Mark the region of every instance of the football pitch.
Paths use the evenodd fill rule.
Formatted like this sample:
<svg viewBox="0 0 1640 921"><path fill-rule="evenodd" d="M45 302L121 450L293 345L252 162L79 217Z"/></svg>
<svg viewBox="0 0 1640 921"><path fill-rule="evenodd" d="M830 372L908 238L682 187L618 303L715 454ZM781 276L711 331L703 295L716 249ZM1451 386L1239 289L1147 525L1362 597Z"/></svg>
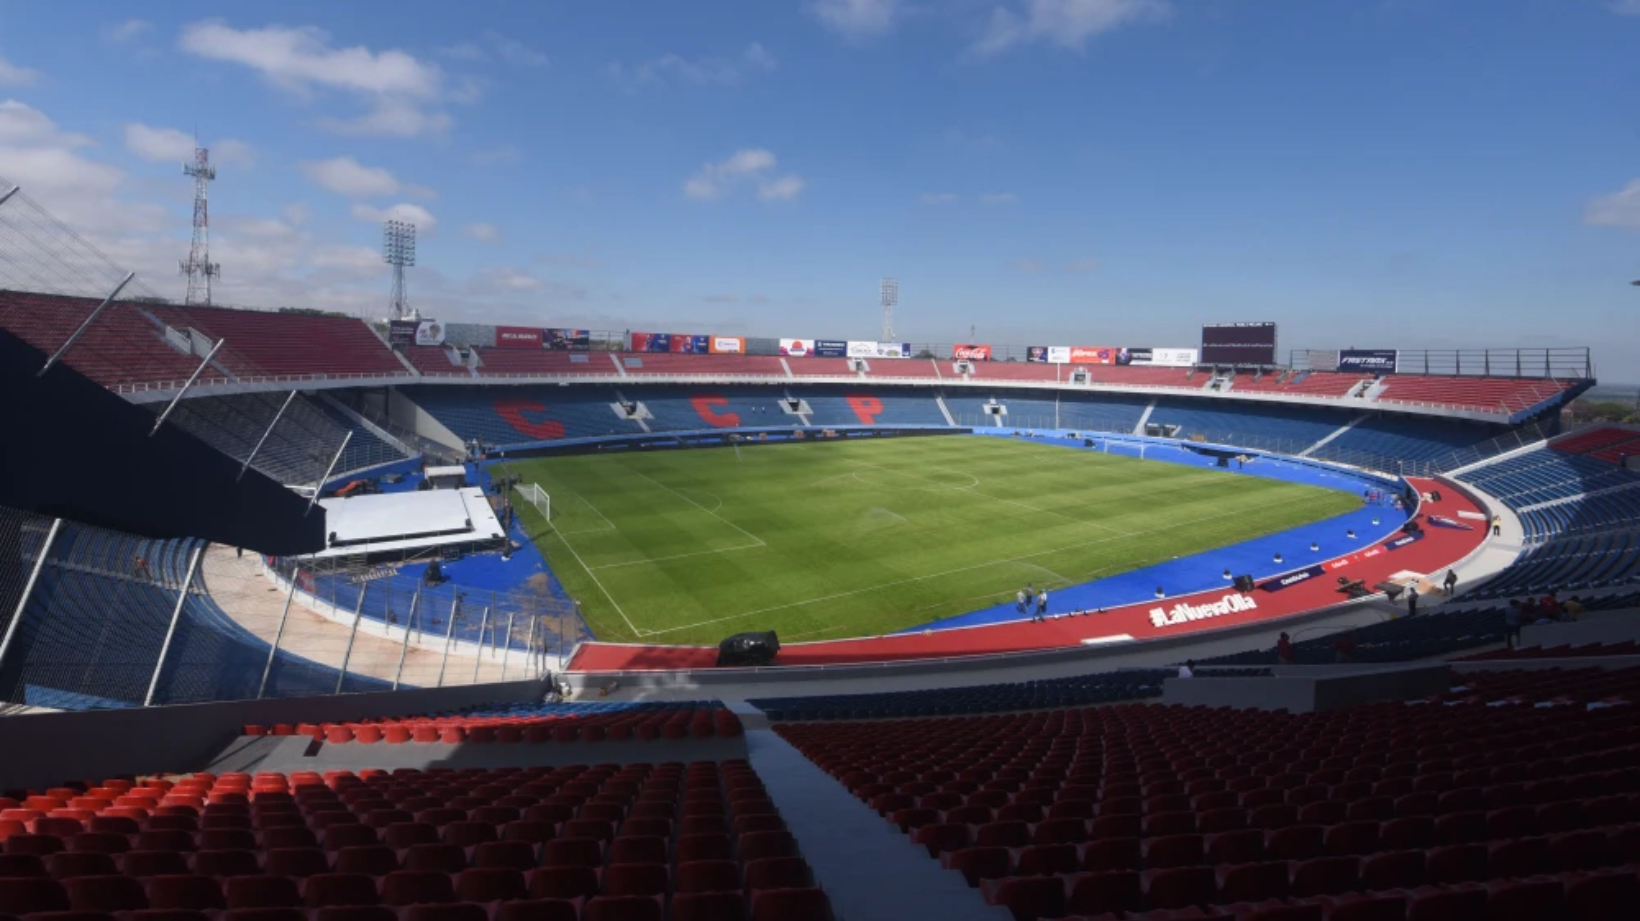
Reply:
<svg viewBox="0 0 1640 921"><path fill-rule="evenodd" d="M550 524L529 503L515 502L527 530L602 641L710 645L737 631L777 630L783 642L883 634L1007 601L1028 581L1051 591L1341 514L1360 505L1351 494L1215 470L997 438L949 436L798 443L561 457L510 462L509 471L543 487L551 496Z"/></svg>

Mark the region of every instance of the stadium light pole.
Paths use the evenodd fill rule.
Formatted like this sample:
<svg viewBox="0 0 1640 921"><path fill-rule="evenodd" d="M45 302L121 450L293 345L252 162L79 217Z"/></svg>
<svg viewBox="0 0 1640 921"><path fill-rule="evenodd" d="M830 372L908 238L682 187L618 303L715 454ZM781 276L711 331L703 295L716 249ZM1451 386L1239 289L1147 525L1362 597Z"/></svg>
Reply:
<svg viewBox="0 0 1640 921"><path fill-rule="evenodd" d="M416 266L416 225L407 221L389 220L384 223L383 250L384 261L392 267L392 287L389 318L395 320L407 318L410 314L406 290L404 268Z"/></svg>

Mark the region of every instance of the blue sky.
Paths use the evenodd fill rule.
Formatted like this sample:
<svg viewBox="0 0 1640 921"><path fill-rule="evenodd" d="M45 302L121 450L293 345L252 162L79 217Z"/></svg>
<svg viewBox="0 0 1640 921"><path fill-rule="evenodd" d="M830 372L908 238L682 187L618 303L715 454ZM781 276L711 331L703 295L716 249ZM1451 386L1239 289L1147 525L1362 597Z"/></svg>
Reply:
<svg viewBox="0 0 1640 921"><path fill-rule="evenodd" d="M0 0L0 171L166 295L181 296L175 261L186 254L191 188L178 169L196 131L220 166L212 191L213 255L223 265L218 300L262 306L306 305L380 314L389 288L378 255L380 218L396 213L422 225L411 302L441 319L868 339L879 331L878 276L901 279L898 331L906 340L987 342L1191 346L1201 322L1276 319L1284 348L1593 345L1603 379L1639 381L1640 243L1640 0L864 0L553 3L46 3Z"/></svg>

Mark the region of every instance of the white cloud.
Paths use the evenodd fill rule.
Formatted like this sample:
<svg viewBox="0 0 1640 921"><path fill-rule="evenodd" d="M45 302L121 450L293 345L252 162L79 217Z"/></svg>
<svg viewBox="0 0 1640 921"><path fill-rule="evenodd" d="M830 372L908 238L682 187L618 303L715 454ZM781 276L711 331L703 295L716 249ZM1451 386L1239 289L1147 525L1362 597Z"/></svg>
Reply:
<svg viewBox="0 0 1640 921"><path fill-rule="evenodd" d="M126 203L117 198L127 175L118 168L82 155L79 150L93 145L85 135L61 130L51 118L23 102L8 99L0 102L0 176L21 186L26 194L68 224L105 245L119 233L137 230L152 235L163 228L167 210L159 205Z"/></svg>
<svg viewBox="0 0 1640 921"><path fill-rule="evenodd" d="M475 281L480 284L504 291L515 292L534 291L542 288L546 284L541 279L520 270L512 268L494 268L481 270L475 276Z"/></svg>
<svg viewBox="0 0 1640 921"><path fill-rule="evenodd" d="M1613 0L1608 5L1609 9L1616 14L1626 16L1640 16L1640 0Z"/></svg>
<svg viewBox="0 0 1640 921"><path fill-rule="evenodd" d="M449 59L473 62L488 62L495 58L515 68L537 68L546 66L551 62L547 55L499 32L491 30L484 33L484 42L466 41L438 49L438 54Z"/></svg>
<svg viewBox="0 0 1640 921"><path fill-rule="evenodd" d="M389 220L409 222L417 227L418 233L427 234L433 233L437 226L437 220L425 207L410 203L401 203L382 209L366 204L360 203L352 206L350 213L355 219L372 223L379 223Z"/></svg>
<svg viewBox="0 0 1640 921"><path fill-rule="evenodd" d="M1016 194L1009 192L1000 192L998 193L988 193L981 196L980 199L982 203L990 205L996 205L1015 204L1019 200Z"/></svg>
<svg viewBox="0 0 1640 921"><path fill-rule="evenodd" d="M38 72L27 68L12 64L3 56L0 56L0 86L14 85L18 86L32 84L39 76Z"/></svg>
<svg viewBox="0 0 1640 921"><path fill-rule="evenodd" d="M184 51L206 59L248 67L279 88L306 97L321 89L349 93L367 104L369 111L356 118L320 118L320 126L339 133L404 137L441 133L449 128L449 115L426 108L453 96L439 67L398 49L375 51L363 46L333 47L327 34L317 28L273 26L240 30L219 22L199 22L184 28L179 44Z"/></svg>
<svg viewBox="0 0 1640 921"><path fill-rule="evenodd" d="M492 224L481 222L466 225L462 228L462 232L472 239L484 242L493 242L501 239L501 232L499 228Z"/></svg>
<svg viewBox="0 0 1640 921"><path fill-rule="evenodd" d="M397 195L404 187L394 175L384 168L364 166L352 157L343 156L323 161L307 161L300 164L300 169L314 183L327 190L346 197L355 198L370 198Z"/></svg>
<svg viewBox="0 0 1640 921"><path fill-rule="evenodd" d="M936 205L952 203L958 200L958 196L954 193L948 192L931 192L922 194L919 199L922 204L929 205Z"/></svg>
<svg viewBox="0 0 1640 921"><path fill-rule="evenodd" d="M625 89L632 92L673 81L700 86L736 84L749 73L774 71L779 63L759 42L753 42L739 55L732 57L711 56L691 59L675 54L667 54L631 67L617 63L609 65L607 72Z"/></svg>
<svg viewBox="0 0 1640 921"><path fill-rule="evenodd" d="M153 24L142 19L131 19L126 21L106 27L103 34L106 40L112 43L121 44L130 42L140 37L153 29Z"/></svg>
<svg viewBox="0 0 1640 921"><path fill-rule="evenodd" d="M125 126L123 134L125 147L132 153L146 160L160 162L193 162L196 139L177 129L155 127L131 122ZM249 145L234 139L222 139L209 145L212 161L219 165L248 167L254 164L254 152Z"/></svg>
<svg viewBox="0 0 1640 921"><path fill-rule="evenodd" d="M1166 18L1172 12L1168 0L1023 0L1022 9L1017 10L999 6L994 9L985 33L974 46L974 51L983 56L993 55L1023 44L1041 41L1069 49L1082 50L1090 38L1128 24Z"/></svg>
<svg viewBox="0 0 1640 921"><path fill-rule="evenodd" d="M721 162L706 164L684 182L683 191L687 197L702 200L711 200L721 197L728 189L744 183L755 184L760 200L786 200L799 196L805 185L804 179L796 175L774 176L773 172L778 165L775 156L767 149L742 149Z"/></svg>
<svg viewBox="0 0 1640 921"><path fill-rule="evenodd" d="M311 209L304 203L297 202L288 204L282 207L280 212L282 220L293 226L298 226L306 222L312 215Z"/></svg>
<svg viewBox="0 0 1640 921"><path fill-rule="evenodd" d="M1014 268L1022 272L1029 273L1039 273L1045 271L1046 267L1045 263L1037 259L1025 259L1014 262Z"/></svg>
<svg viewBox="0 0 1640 921"><path fill-rule="evenodd" d="M891 31L904 11L903 0L809 0L808 11L827 28L850 41L861 42L885 35Z"/></svg>
<svg viewBox="0 0 1640 921"><path fill-rule="evenodd" d="M1586 204L1584 215L1585 222L1594 225L1610 226L1640 229L1640 178L1628 183L1622 190L1593 199Z"/></svg>
<svg viewBox="0 0 1640 921"><path fill-rule="evenodd" d="M1098 267L1098 260L1090 257L1074 260L1065 266L1065 271L1072 273L1079 273L1091 271Z"/></svg>
<svg viewBox="0 0 1640 921"><path fill-rule="evenodd" d="M802 178L794 175L788 175L759 183L758 198L765 201L790 200L801 194L806 184Z"/></svg>
<svg viewBox="0 0 1640 921"><path fill-rule="evenodd" d="M361 136L410 137L441 134L448 130L452 120L448 114L438 111L429 111L402 101L393 100L384 102L365 114L353 119L325 117L318 120L319 126L339 134Z"/></svg>

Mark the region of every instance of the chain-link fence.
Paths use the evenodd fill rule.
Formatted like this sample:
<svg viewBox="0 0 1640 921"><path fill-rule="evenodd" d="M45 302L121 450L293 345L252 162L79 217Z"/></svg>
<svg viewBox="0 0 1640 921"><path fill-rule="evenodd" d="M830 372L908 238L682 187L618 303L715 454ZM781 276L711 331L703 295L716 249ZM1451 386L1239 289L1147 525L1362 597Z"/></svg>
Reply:
<svg viewBox="0 0 1640 921"><path fill-rule="evenodd" d="M343 579L300 571L294 584L258 556L193 540L150 540L0 507L0 701L16 706L80 709L333 694L401 688L463 685L538 677L559 667L562 657L589 635L569 602L475 593L444 586L407 594L366 580L352 586ZM382 620L364 616L366 607L383 612Z"/></svg>

